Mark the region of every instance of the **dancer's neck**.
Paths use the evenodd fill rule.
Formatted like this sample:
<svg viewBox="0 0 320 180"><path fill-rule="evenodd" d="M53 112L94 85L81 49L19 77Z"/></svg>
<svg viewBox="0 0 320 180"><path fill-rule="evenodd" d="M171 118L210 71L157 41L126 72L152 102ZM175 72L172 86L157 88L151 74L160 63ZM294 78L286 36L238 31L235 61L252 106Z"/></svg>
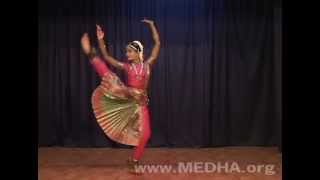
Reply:
<svg viewBox="0 0 320 180"><path fill-rule="evenodd" d="M132 63L137 64L141 63L142 62L138 59L134 60L133 59Z"/></svg>

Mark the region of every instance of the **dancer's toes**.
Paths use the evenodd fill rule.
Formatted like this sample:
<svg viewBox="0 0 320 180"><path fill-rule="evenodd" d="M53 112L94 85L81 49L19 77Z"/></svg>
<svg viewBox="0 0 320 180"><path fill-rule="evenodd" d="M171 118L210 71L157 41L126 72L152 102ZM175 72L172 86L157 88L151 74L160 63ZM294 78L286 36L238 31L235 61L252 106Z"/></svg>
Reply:
<svg viewBox="0 0 320 180"><path fill-rule="evenodd" d="M139 161L135 160L131 158L130 157L127 161L127 163L129 170L130 173L138 175L142 174L142 172L140 172L138 167L139 165Z"/></svg>

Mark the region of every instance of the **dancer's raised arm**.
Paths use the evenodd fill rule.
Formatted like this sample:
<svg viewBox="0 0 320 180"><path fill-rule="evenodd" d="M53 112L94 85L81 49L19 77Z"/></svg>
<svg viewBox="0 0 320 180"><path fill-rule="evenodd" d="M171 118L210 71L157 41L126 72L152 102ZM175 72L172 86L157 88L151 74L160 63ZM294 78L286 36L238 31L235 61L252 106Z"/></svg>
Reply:
<svg viewBox="0 0 320 180"><path fill-rule="evenodd" d="M154 41L154 47L153 47L150 57L145 61L151 65L153 65L155 62L159 54L161 44L160 46L160 39L159 34L155 26L153 21L151 20L145 19L143 20L142 21L142 22L147 23L149 26L152 32L152 36Z"/></svg>
<svg viewBox="0 0 320 180"><path fill-rule="evenodd" d="M92 47L91 48L90 40L88 34L89 33L84 33L82 37L81 38L81 44L83 52L90 58L88 59L92 59L96 54L96 50Z"/></svg>
<svg viewBox="0 0 320 180"><path fill-rule="evenodd" d="M104 33L99 25L96 25L96 29L98 41L99 47L102 54L105 60L110 64L118 68L122 69L124 68L124 64L117 60L109 54L106 48L106 46L104 40Z"/></svg>

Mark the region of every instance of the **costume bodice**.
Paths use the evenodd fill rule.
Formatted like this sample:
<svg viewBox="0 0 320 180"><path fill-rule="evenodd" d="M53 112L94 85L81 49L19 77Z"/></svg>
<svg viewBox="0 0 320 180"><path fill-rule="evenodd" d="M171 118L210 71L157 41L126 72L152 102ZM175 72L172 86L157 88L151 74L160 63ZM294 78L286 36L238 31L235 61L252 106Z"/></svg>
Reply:
<svg viewBox="0 0 320 180"><path fill-rule="evenodd" d="M141 89L146 89L148 85L149 75L150 75L149 66L147 63L125 63L124 66L127 76L127 85L134 88Z"/></svg>

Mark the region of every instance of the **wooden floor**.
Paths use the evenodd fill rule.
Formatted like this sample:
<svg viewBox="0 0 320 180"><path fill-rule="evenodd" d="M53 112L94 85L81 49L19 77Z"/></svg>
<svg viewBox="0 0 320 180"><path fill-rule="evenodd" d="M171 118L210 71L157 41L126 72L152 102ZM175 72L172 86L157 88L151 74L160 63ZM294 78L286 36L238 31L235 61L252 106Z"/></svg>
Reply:
<svg viewBox="0 0 320 180"><path fill-rule="evenodd" d="M126 160L132 153L132 149L119 148L121 149L113 148L39 148L38 172L39 180L128 180L156 180L160 179L169 180L184 179L201 180L205 179L224 180L278 180L282 179L282 164L281 155L276 148L268 147L269 148L259 147L226 147L222 148L196 148L192 149L180 148L147 148L141 161L143 165L170 165L177 167L178 162L209 163L217 165L215 170L212 165L208 167L211 172L205 172L204 169L192 169L193 172L188 171L183 173L167 172L146 172L141 175L136 175L129 173L126 164ZM237 169L232 169L231 167L239 167L243 170L247 169L247 172L238 172ZM230 168L221 168L218 173L218 167L219 163ZM223 171L229 169L229 172ZM274 165L273 169L269 168Z"/></svg>

